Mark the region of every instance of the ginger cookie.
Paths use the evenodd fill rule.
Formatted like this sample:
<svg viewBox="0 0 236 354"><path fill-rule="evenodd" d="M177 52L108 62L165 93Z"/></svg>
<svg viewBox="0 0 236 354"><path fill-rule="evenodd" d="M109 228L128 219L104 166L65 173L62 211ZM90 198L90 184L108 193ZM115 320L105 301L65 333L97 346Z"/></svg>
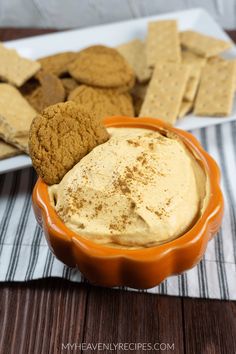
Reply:
<svg viewBox="0 0 236 354"><path fill-rule="evenodd" d="M40 71L37 75L35 79L28 82L21 88L21 92L31 105L37 112L40 112L47 107L56 103L63 102L65 99L65 90L60 80L54 75L50 73L44 71Z"/></svg>
<svg viewBox="0 0 236 354"><path fill-rule="evenodd" d="M133 116L134 112L131 95L128 93L121 93L114 89L106 89L96 88L84 85L82 85L72 91L68 98L70 100L72 100L84 106L89 110L94 112L97 118L101 119L108 116L118 115Z"/></svg>
<svg viewBox="0 0 236 354"><path fill-rule="evenodd" d="M76 80L72 78L68 77L64 78L61 78L60 80L65 90L65 95L67 99L69 95L77 86L78 88L78 84Z"/></svg>
<svg viewBox="0 0 236 354"><path fill-rule="evenodd" d="M74 62L69 65L69 71L70 75L78 81L84 84L101 87L110 88L126 87L129 88L134 84L134 80L135 76L133 71L129 64L124 58L116 49L100 45L97 45L86 48L77 54L77 58Z"/></svg>
<svg viewBox="0 0 236 354"><path fill-rule="evenodd" d="M114 89L118 90L116 91L120 93L130 92L134 86L135 84L135 76L134 79L131 81L126 85L120 86Z"/></svg>
<svg viewBox="0 0 236 354"><path fill-rule="evenodd" d="M49 185L59 183L65 174L82 158L98 145L106 142L109 138L109 134L105 128L95 116L92 112L86 109L82 106L72 101L56 104L47 108L33 120L30 130L29 139L29 150L33 165L40 177Z"/></svg>
<svg viewBox="0 0 236 354"><path fill-rule="evenodd" d="M41 65L42 69L53 74L57 76L61 76L67 73L68 71L68 65L73 62L76 58L78 53L74 52L63 52L57 54L45 57L38 59L38 61Z"/></svg>

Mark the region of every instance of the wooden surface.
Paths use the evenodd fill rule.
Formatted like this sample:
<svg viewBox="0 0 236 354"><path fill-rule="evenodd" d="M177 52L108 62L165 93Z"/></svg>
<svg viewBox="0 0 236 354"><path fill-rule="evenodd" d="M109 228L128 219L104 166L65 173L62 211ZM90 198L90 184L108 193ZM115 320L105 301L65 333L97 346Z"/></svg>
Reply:
<svg viewBox="0 0 236 354"><path fill-rule="evenodd" d="M62 279L46 279L25 283L0 283L0 353L24 354L53 353L91 353L84 348L97 343L120 343L121 348L128 343L140 343L145 347L149 342L151 346L156 343L157 352L163 353L212 354L224 353L229 354L236 354L236 302L161 296L143 293L128 292L96 287L85 284L75 284ZM47 30L18 29L0 29L0 40L8 40L47 32ZM230 31L230 36L236 40L236 31ZM112 350L104 350L99 353L110 353Z"/></svg>

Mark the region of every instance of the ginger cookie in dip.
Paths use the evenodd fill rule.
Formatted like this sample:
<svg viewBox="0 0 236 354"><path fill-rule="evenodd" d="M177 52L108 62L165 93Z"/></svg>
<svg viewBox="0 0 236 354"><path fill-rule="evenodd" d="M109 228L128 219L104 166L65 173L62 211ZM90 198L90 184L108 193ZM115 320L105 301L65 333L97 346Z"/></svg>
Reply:
<svg viewBox="0 0 236 354"><path fill-rule="evenodd" d="M30 130L29 139L29 151L32 161L34 167L39 176L48 184L52 184L59 183L65 174L79 161L94 148L98 145L103 143L108 140L109 135L106 129L91 111L86 110L83 106L79 105L69 100L68 102L56 104L47 108L33 120Z"/></svg>

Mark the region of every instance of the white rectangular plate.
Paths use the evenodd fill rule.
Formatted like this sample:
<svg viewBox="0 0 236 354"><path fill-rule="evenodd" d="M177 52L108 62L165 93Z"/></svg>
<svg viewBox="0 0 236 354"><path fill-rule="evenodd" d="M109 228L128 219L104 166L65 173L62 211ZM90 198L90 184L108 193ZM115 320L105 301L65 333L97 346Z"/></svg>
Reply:
<svg viewBox="0 0 236 354"><path fill-rule="evenodd" d="M204 9L193 9L191 10L177 12L137 19L111 24L82 29L67 31L7 42L5 42L7 47L17 49L19 53L26 57L34 59L55 53L70 50L79 50L87 46L95 44L104 44L110 46L116 46L135 38L139 38L144 39L147 32L147 24L150 20L167 19L174 19L178 20L180 30L192 29L224 40L231 40L228 36ZM206 117L197 117L191 114L176 124L180 128L187 130L204 127L214 124L219 124L231 121L236 119L236 99L232 113L228 118ZM4 173L10 171L26 167L31 165L31 159L25 155L21 155L0 161L0 173ZM236 57L236 47L234 46L227 54L228 59Z"/></svg>

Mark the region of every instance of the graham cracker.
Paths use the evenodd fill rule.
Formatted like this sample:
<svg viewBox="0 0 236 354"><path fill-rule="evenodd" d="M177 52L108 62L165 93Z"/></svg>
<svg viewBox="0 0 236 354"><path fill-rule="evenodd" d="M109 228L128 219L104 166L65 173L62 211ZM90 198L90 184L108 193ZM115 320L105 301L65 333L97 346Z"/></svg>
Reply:
<svg viewBox="0 0 236 354"><path fill-rule="evenodd" d="M196 54L195 53L188 50L182 50L181 52L182 62L186 63L187 64L197 64L202 67L206 64L207 59L206 58Z"/></svg>
<svg viewBox="0 0 236 354"><path fill-rule="evenodd" d="M185 117L191 110L193 106L193 102L183 100L181 103L178 115L178 119L181 119Z"/></svg>
<svg viewBox="0 0 236 354"><path fill-rule="evenodd" d="M233 99L235 87L235 69L236 71L235 61L227 61L223 62L217 62L212 64L208 63L203 69L198 94L197 94L194 112L195 115L206 116L226 116L230 114L232 109Z"/></svg>
<svg viewBox="0 0 236 354"><path fill-rule="evenodd" d="M189 77L184 95L184 99L187 101L193 101L195 97L199 83L201 74L202 67L204 66L206 62L206 58L202 57L199 56L189 51L182 51L182 62L185 64L190 65L190 72Z"/></svg>
<svg viewBox="0 0 236 354"><path fill-rule="evenodd" d="M232 47L232 43L226 41L220 40L210 36L207 36L198 32L197 32L189 30L188 31L184 31L180 33L180 40L183 47L188 49L199 55L203 56L207 58L217 55L222 52Z"/></svg>
<svg viewBox="0 0 236 354"><path fill-rule="evenodd" d="M197 90L199 84L200 76L200 71L197 76L197 73L196 76L193 76L190 74L191 75L188 80L186 86L185 92L184 95L184 99L187 101L192 102L194 100Z"/></svg>
<svg viewBox="0 0 236 354"><path fill-rule="evenodd" d="M145 43L138 39L136 39L118 46L116 48L120 53L127 61L133 69L137 78L140 83L145 82L149 80L151 76L152 72L152 71L147 65L146 53L145 48Z"/></svg>
<svg viewBox="0 0 236 354"><path fill-rule="evenodd" d="M229 60L223 58L219 56L214 56L216 57L212 57L207 60L208 63L212 64L222 62L220 63L226 62L226 64ZM236 70L235 72L235 92L236 90ZM235 61L236 63L236 59L230 59L230 61Z"/></svg>
<svg viewBox="0 0 236 354"><path fill-rule="evenodd" d="M207 63L214 64L214 63L223 62L227 60L219 56L214 56L212 57L211 57L207 59Z"/></svg>
<svg viewBox="0 0 236 354"><path fill-rule="evenodd" d="M2 83L0 85L0 137L5 141L13 145L26 152L28 151L28 135L30 126L33 119L37 113L29 104L16 88L8 84Z"/></svg>
<svg viewBox="0 0 236 354"><path fill-rule="evenodd" d="M18 87L22 85L30 78L39 70L41 66L39 62L28 59L22 57L13 49L9 49L5 47L0 43L0 80L8 82Z"/></svg>
<svg viewBox="0 0 236 354"><path fill-rule="evenodd" d="M2 140L0 140L0 160L14 156L15 156L21 153L21 151L15 147L11 145L6 143Z"/></svg>
<svg viewBox="0 0 236 354"><path fill-rule="evenodd" d="M146 46L147 59L147 63L149 67L155 67L156 63L161 61L180 62L181 60L180 42L179 37L177 21L173 20L164 20L166 21L148 22L148 30Z"/></svg>
<svg viewBox="0 0 236 354"><path fill-rule="evenodd" d="M153 117L160 118L170 123L174 124L178 115L183 97L186 85L189 75L189 66L184 64L170 63L157 63L152 78L148 87L144 102L142 106L141 111L139 116L148 116Z"/></svg>

